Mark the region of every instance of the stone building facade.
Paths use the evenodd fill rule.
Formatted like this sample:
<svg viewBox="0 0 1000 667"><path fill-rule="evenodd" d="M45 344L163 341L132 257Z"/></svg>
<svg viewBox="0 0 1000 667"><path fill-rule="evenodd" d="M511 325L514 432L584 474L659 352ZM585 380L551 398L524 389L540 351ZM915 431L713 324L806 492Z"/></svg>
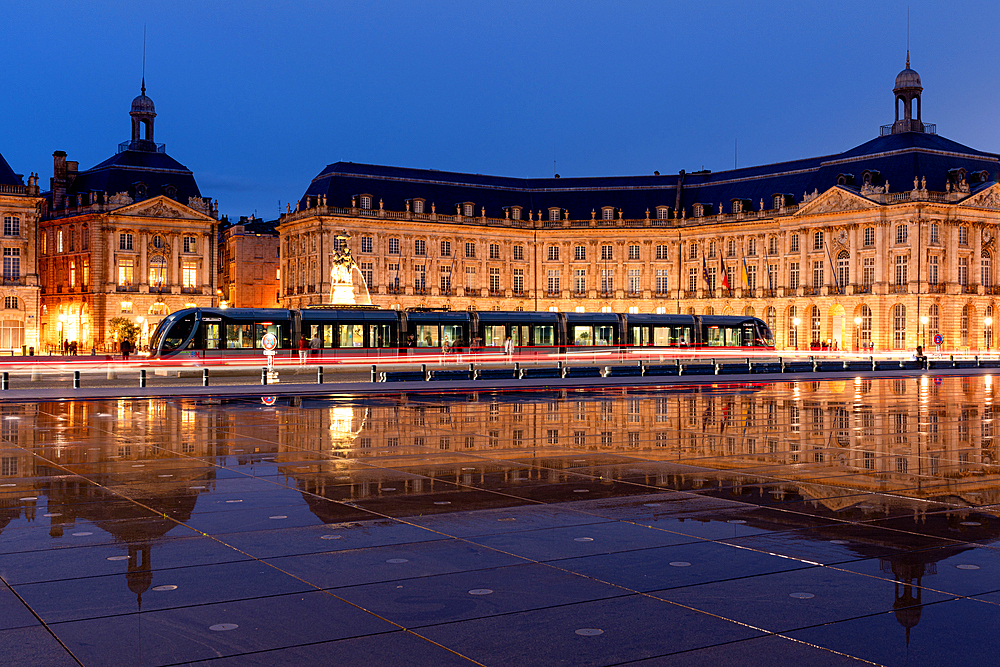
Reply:
<svg viewBox="0 0 1000 667"><path fill-rule="evenodd" d="M36 249L36 231L43 200L39 195L38 176L31 173L25 186L22 176L14 173L0 154L0 222L3 226L0 232L0 242L2 257L2 275L0 286L3 309L0 313L0 353L21 354L39 346L38 327L40 309Z"/></svg>
<svg viewBox="0 0 1000 667"><path fill-rule="evenodd" d="M166 154L164 145L153 141L154 107L143 86L141 95L132 100L132 138L120 145L116 155L86 171L79 171L77 162L67 160L64 151L54 152L54 174L39 229L39 267L41 288L40 341L45 348L57 348L67 341L77 341L83 349L112 349L116 343L107 322L117 316L133 319L141 330L140 345L164 315L187 306L217 306L217 206L201 195L191 171Z"/></svg>
<svg viewBox="0 0 1000 667"><path fill-rule="evenodd" d="M276 221L266 221L242 217L236 224L222 225L220 241L219 284L221 302L228 307L250 307L263 308L280 307L279 289L280 285L279 243L278 234L275 228Z"/></svg>
<svg viewBox="0 0 1000 667"><path fill-rule="evenodd" d="M775 332L778 348L907 349L942 338L942 349L979 350L997 347L992 322L998 316L997 229L1000 218L1000 156L964 146L936 134L936 126L921 121L921 79L908 63L895 82L896 121L881 128L880 137L840 154L716 173L702 172L637 177L516 179L345 163L332 164L314 179L294 210L280 217L282 303L289 308L327 301L335 236L344 233L376 305L386 308L435 307L466 309L751 314L765 320Z"/></svg>

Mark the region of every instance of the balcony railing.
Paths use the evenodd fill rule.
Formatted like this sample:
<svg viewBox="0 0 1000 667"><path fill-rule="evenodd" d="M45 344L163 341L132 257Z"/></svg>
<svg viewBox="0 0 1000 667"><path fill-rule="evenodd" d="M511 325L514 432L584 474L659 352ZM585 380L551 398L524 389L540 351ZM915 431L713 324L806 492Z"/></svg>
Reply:
<svg viewBox="0 0 1000 667"><path fill-rule="evenodd" d="M1000 294L1000 285L991 285L986 287L986 294L991 295L996 295Z"/></svg>
<svg viewBox="0 0 1000 667"><path fill-rule="evenodd" d="M149 290L150 293L169 293L170 288L163 285L150 285Z"/></svg>
<svg viewBox="0 0 1000 667"><path fill-rule="evenodd" d="M481 290L477 288L466 288L464 291L465 296L470 297L481 297Z"/></svg>
<svg viewBox="0 0 1000 667"><path fill-rule="evenodd" d="M684 293L684 298L692 299L697 297L697 290L686 290Z"/></svg>
<svg viewBox="0 0 1000 667"><path fill-rule="evenodd" d="M854 290L855 294L872 294L872 284L859 284L861 285L856 285Z"/></svg>
<svg viewBox="0 0 1000 667"><path fill-rule="evenodd" d="M504 290L497 288L495 289L490 289L489 292L489 296L492 297L503 297L504 295Z"/></svg>
<svg viewBox="0 0 1000 667"><path fill-rule="evenodd" d="M903 294L907 293L908 289L908 283L903 283L899 284L889 284L889 294Z"/></svg>
<svg viewBox="0 0 1000 667"><path fill-rule="evenodd" d="M639 291L635 290L630 290L626 292L626 297L633 298L638 298L642 296L642 292L640 289Z"/></svg>
<svg viewBox="0 0 1000 667"><path fill-rule="evenodd" d="M399 294L403 291L401 287L397 285L393 284L386 286L386 290L388 294Z"/></svg>
<svg viewBox="0 0 1000 667"><path fill-rule="evenodd" d="M977 286L972 284L966 284L962 286L962 294L977 294Z"/></svg>
<svg viewBox="0 0 1000 667"><path fill-rule="evenodd" d="M439 291L441 296L452 296L454 293L454 289L451 287L441 287Z"/></svg>
<svg viewBox="0 0 1000 667"><path fill-rule="evenodd" d="M2 284L6 286L16 286L25 284L23 277L2 277Z"/></svg>
<svg viewBox="0 0 1000 667"><path fill-rule="evenodd" d="M426 287L422 285L419 285L414 288L414 295L427 295L428 291Z"/></svg>
<svg viewBox="0 0 1000 667"><path fill-rule="evenodd" d="M599 296L603 298L612 298L615 296L615 292L612 290L602 290L599 292Z"/></svg>
<svg viewBox="0 0 1000 667"><path fill-rule="evenodd" d="M572 294L573 298L586 298L587 296L587 291L585 290L574 290Z"/></svg>
<svg viewBox="0 0 1000 667"><path fill-rule="evenodd" d="M776 298L778 295L776 288L764 288L763 291L763 298Z"/></svg>
<svg viewBox="0 0 1000 667"><path fill-rule="evenodd" d="M552 290L550 289L545 292L546 296L553 298L557 298L560 296L561 292L558 290Z"/></svg>
<svg viewBox="0 0 1000 667"><path fill-rule="evenodd" d="M817 286L803 286L803 295L819 295L821 292L821 287Z"/></svg>
<svg viewBox="0 0 1000 667"><path fill-rule="evenodd" d="M202 292L201 287L183 286L181 289L181 293L190 294L201 294Z"/></svg>
<svg viewBox="0 0 1000 667"><path fill-rule="evenodd" d="M526 297L526 292L522 289L514 289L513 292L513 296L517 298L522 298Z"/></svg>
<svg viewBox="0 0 1000 667"><path fill-rule="evenodd" d="M118 284L116 290L118 292L138 292L138 286L130 284ZM61 292L61 286L57 287L57 292Z"/></svg>
<svg viewBox="0 0 1000 667"><path fill-rule="evenodd" d="M653 296L656 298L668 298L671 296L670 295L669 291L665 290L662 291L658 290L654 292Z"/></svg>
<svg viewBox="0 0 1000 667"><path fill-rule="evenodd" d="M946 288L944 283L929 283L928 286L928 292L932 294L941 294L945 293Z"/></svg>

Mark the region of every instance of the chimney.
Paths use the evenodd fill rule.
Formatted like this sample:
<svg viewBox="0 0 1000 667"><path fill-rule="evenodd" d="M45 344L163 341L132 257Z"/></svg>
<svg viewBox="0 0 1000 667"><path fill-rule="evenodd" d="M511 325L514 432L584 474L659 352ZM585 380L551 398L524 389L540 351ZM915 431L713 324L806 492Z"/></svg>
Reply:
<svg viewBox="0 0 1000 667"><path fill-rule="evenodd" d="M50 180L50 188L52 195L52 210L58 210L63 207L66 191L66 151L55 151L53 154L54 163L53 176Z"/></svg>

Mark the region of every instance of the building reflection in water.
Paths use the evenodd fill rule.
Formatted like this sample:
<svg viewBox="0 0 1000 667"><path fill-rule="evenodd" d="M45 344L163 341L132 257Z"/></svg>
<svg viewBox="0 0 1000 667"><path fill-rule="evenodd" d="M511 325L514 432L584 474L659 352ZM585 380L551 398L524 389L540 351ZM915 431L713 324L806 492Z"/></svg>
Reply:
<svg viewBox="0 0 1000 667"><path fill-rule="evenodd" d="M372 517L353 503L376 510L382 502L424 513L502 506L505 496L484 492L517 488L517 497L548 501L573 500L580 474L592 473L589 498L684 490L759 506L761 516L746 519L768 529L813 528L803 534L830 541L830 519L849 520L850 548L861 558L882 558L882 572L898 581L893 610L907 632L920 620L921 587L936 574L936 561L959 554L965 547L920 551L907 544L904 530L893 544L884 543L886 531L869 531L862 522L887 515L907 517L922 534L964 541L996 541L1000 523L979 507L1000 502L998 456L994 434L994 381L990 377L918 378L598 391L342 398L280 399L272 406L242 401L157 399L0 405L0 532L15 524L48 520L51 540L78 523L97 526L125 548L128 558L127 584L140 601L152 581L156 543L190 519L201 496L212 493L220 466L253 475L257 469L279 472L278 482L299 490L311 511L324 523ZM430 502L443 493L470 498L444 507ZM797 511L782 513L779 527L769 507L794 505Z"/></svg>

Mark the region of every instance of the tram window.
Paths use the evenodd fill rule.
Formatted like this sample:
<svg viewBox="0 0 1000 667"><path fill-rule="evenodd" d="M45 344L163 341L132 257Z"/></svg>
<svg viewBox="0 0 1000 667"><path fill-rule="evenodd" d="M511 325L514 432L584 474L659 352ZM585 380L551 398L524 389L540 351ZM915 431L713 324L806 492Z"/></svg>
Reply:
<svg viewBox="0 0 1000 667"><path fill-rule="evenodd" d="M339 347L362 347L364 343L363 338L364 332L363 325L340 324L339 327Z"/></svg>
<svg viewBox="0 0 1000 667"><path fill-rule="evenodd" d="M270 323L259 323L255 325L256 329L254 340L254 343L249 345L244 345L244 347L251 347L262 348L262 339L265 334L270 333L276 336L279 342L283 339L281 332L281 327L282 326Z"/></svg>
<svg viewBox="0 0 1000 667"><path fill-rule="evenodd" d="M418 347L437 347L439 344L439 333L438 326L434 325L416 325L416 339Z"/></svg>
<svg viewBox="0 0 1000 667"><path fill-rule="evenodd" d="M190 315L180 320L173 325L164 337L162 345L162 349L167 351L176 349L180 347L191 333L194 323L193 315Z"/></svg>
<svg viewBox="0 0 1000 667"><path fill-rule="evenodd" d="M253 348L253 341L252 330L253 325L249 324L226 324L226 345L228 349L232 349Z"/></svg>
<svg viewBox="0 0 1000 667"><path fill-rule="evenodd" d="M221 345L220 336L220 325L215 323L208 324L204 324L205 330L205 348L211 350L220 349Z"/></svg>
<svg viewBox="0 0 1000 667"><path fill-rule="evenodd" d="M601 325L596 327L596 345L610 345L614 344L614 327L610 325Z"/></svg>
<svg viewBox="0 0 1000 667"><path fill-rule="evenodd" d="M555 330L554 326L548 325L536 325L534 328L534 339L533 344L537 346L553 346L555 343Z"/></svg>
<svg viewBox="0 0 1000 667"><path fill-rule="evenodd" d="M443 337L443 346L448 347L456 345L462 346L466 344L464 337L464 328L460 325L442 325Z"/></svg>
<svg viewBox="0 0 1000 667"><path fill-rule="evenodd" d="M506 329L505 325L485 325L484 330L485 346L490 347L501 347L505 344L506 338Z"/></svg>
<svg viewBox="0 0 1000 667"><path fill-rule="evenodd" d="M386 324L378 324L374 325L369 325L369 347L390 347L392 344L390 332L390 325Z"/></svg>
<svg viewBox="0 0 1000 667"><path fill-rule="evenodd" d="M692 331L691 327L672 327L673 330L671 346L681 346L681 347L693 345Z"/></svg>
<svg viewBox="0 0 1000 667"><path fill-rule="evenodd" d="M528 327L527 325L522 325L520 326L512 326L511 329L512 342L514 346L525 346L529 344Z"/></svg>
<svg viewBox="0 0 1000 667"><path fill-rule="evenodd" d="M738 327L728 327L710 326L707 330L707 336L706 345L711 346L742 346L742 330Z"/></svg>
<svg viewBox="0 0 1000 667"><path fill-rule="evenodd" d="M574 325L572 328L573 332L572 339L574 345L581 346L589 346L594 345L593 327L587 326Z"/></svg>
<svg viewBox="0 0 1000 667"><path fill-rule="evenodd" d="M323 348L334 348L334 326L332 325L326 324L322 326L322 332L321 339Z"/></svg>

